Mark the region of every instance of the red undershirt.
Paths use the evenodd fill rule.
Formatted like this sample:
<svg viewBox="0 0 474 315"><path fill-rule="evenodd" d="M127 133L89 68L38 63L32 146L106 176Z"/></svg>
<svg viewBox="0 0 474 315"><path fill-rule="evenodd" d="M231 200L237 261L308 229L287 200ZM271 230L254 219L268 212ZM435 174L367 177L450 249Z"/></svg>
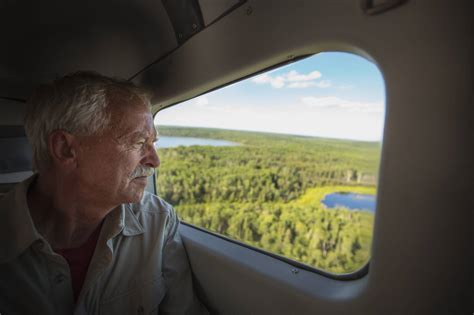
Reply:
<svg viewBox="0 0 474 315"><path fill-rule="evenodd" d="M81 246L77 248L67 249L56 249L55 252L59 254L67 260L70 269L72 286L74 295L74 301L77 301L87 273L88 268L94 252L97 243L101 228L102 224L99 225L99 226L93 233L85 243Z"/></svg>

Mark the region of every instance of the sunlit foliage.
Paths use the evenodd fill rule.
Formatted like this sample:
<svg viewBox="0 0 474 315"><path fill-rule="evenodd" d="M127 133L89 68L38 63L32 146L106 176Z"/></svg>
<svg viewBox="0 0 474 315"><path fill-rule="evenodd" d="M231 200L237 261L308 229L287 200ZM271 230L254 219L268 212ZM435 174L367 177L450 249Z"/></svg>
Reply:
<svg viewBox="0 0 474 315"><path fill-rule="evenodd" d="M349 210L344 208L328 209L320 203L325 195L334 192L353 192L374 194L380 147L379 143L347 141L297 136L195 128L159 127L160 135L185 136L230 140L241 145L225 147L197 146L159 149L162 164L157 173L158 195L174 205L182 220L332 273L349 273L361 268L369 259L374 215L368 211Z"/></svg>

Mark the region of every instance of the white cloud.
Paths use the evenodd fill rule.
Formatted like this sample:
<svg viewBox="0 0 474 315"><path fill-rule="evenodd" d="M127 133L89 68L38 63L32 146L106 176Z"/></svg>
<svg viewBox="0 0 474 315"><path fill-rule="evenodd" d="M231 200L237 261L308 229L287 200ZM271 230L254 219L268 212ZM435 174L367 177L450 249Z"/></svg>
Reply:
<svg viewBox="0 0 474 315"><path fill-rule="evenodd" d="M327 110L339 111L350 112L371 113L375 113L379 114L384 112L384 108L382 102L364 102L352 101L339 98L334 96L324 97L317 97L309 96L300 98L301 102L311 108Z"/></svg>
<svg viewBox="0 0 474 315"><path fill-rule="evenodd" d="M269 83L270 82L272 78L269 74L265 73L266 74L259 75L253 78L252 80L254 83L261 84Z"/></svg>
<svg viewBox="0 0 474 315"><path fill-rule="evenodd" d="M283 77L279 76L275 77L277 78L272 78L271 82L272 87L276 88L280 88L284 87L285 83L285 79Z"/></svg>
<svg viewBox="0 0 474 315"><path fill-rule="evenodd" d="M288 85L289 88L305 88L310 87L327 88L332 86L332 85L331 81L327 80L322 80L320 81L307 81L297 82L293 82Z"/></svg>
<svg viewBox="0 0 474 315"><path fill-rule="evenodd" d="M274 88L281 88L285 87L294 88L302 88L313 87L326 88L331 86L331 82L327 80L321 81L315 81L323 75L318 71L313 71L307 74L301 74L294 70L289 72L282 75L273 76L268 73L262 74L257 76L252 79L252 82L259 84L270 84Z"/></svg>
<svg viewBox="0 0 474 315"><path fill-rule="evenodd" d="M202 95L204 96L200 96L195 99L195 104L199 106L204 106L209 104L209 100L206 96Z"/></svg>
<svg viewBox="0 0 474 315"><path fill-rule="evenodd" d="M285 85L284 81L285 81L284 77L280 76L273 77L268 74L262 74L252 79L253 82L259 84L271 84L272 87L277 88L281 88Z"/></svg>
<svg viewBox="0 0 474 315"><path fill-rule="evenodd" d="M293 70L286 74L287 81L294 82L305 81L309 81L317 79L321 77L322 76L320 72L318 71L313 71L306 75L302 74L299 74L297 71Z"/></svg>

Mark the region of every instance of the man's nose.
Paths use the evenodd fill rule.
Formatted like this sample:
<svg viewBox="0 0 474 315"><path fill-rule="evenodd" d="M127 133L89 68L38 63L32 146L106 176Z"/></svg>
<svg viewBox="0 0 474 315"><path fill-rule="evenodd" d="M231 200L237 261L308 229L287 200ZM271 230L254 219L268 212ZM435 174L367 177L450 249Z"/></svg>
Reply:
<svg viewBox="0 0 474 315"><path fill-rule="evenodd" d="M147 154L144 158L145 159L143 164L148 166L151 167L155 168L159 167L160 163L160 160L156 149L154 145L153 144L148 146L149 148Z"/></svg>

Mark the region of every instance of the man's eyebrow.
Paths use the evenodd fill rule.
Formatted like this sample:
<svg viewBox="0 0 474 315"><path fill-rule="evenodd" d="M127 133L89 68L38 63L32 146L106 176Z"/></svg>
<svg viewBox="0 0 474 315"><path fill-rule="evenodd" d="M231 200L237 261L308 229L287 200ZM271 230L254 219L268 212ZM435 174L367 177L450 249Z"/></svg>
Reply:
<svg viewBox="0 0 474 315"><path fill-rule="evenodd" d="M147 138L151 136L151 134L142 130L136 130L138 131L128 132L127 132L117 137L117 140L129 139L146 138Z"/></svg>

